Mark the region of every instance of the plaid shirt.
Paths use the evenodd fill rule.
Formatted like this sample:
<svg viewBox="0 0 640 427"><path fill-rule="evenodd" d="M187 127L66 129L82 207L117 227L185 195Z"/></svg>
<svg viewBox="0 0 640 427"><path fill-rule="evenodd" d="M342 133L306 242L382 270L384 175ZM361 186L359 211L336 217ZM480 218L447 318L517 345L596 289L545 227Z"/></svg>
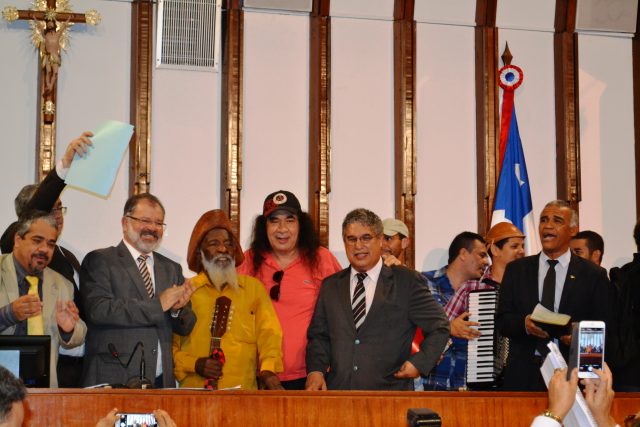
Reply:
<svg viewBox="0 0 640 427"><path fill-rule="evenodd" d="M485 271L481 278L477 280L470 280L463 283L463 284L448 302L444 308L445 311L450 321L458 317L465 312L468 311L468 298L471 291L487 289L494 289L497 284L493 279L491 275L491 265Z"/></svg>
<svg viewBox="0 0 640 427"><path fill-rule="evenodd" d="M467 340L451 337L450 343L443 354L443 358L433 369L426 378L422 378L422 384L425 390L456 390L465 386L465 374L467 355ZM446 266L440 269L423 273L430 291L436 301L445 308L447 315L451 320L450 313L447 309L449 303L456 294L446 274Z"/></svg>

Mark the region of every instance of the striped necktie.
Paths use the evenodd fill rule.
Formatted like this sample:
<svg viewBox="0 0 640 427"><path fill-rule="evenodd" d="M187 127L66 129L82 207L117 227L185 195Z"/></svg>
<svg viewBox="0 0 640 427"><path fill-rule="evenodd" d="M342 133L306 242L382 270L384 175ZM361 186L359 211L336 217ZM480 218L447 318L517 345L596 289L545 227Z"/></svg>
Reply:
<svg viewBox="0 0 640 427"><path fill-rule="evenodd" d="M148 267L146 263L146 259L148 258L148 255L140 255L137 260L138 260L138 265L145 287L150 298L154 298L154 290L153 285Z"/></svg>
<svg viewBox="0 0 640 427"><path fill-rule="evenodd" d="M44 326L42 312L38 315L28 318L27 323L27 335L44 335ZM29 285L28 295L34 295L39 297L38 288L38 284L39 280L37 276L27 275L25 278Z"/></svg>
<svg viewBox="0 0 640 427"><path fill-rule="evenodd" d="M364 280L368 275L365 273L356 273L357 282L353 296L352 303L352 307L355 325L357 332L364 321L366 313L366 304L365 295Z"/></svg>

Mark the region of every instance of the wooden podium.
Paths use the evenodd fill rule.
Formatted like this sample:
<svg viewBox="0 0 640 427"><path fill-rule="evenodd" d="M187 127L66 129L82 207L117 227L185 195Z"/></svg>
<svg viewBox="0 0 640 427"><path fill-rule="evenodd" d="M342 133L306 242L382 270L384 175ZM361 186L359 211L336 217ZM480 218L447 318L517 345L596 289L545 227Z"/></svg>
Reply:
<svg viewBox="0 0 640 427"><path fill-rule="evenodd" d="M405 427L408 408L431 408L442 417L443 426L529 426L534 417L548 407L546 393L463 392L384 392L222 391L172 390L80 389L30 389L26 405L25 427L91 427L114 407L123 412L150 412L158 407L166 410L180 427L213 426L236 427L370 427ZM619 423L628 415L640 411L640 393L617 393L614 403L614 416Z"/></svg>

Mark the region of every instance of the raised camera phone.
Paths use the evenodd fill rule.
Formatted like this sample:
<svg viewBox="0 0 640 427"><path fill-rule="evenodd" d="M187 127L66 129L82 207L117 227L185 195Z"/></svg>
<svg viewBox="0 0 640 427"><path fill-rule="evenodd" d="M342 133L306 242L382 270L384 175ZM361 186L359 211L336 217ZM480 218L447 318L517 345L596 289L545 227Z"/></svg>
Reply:
<svg viewBox="0 0 640 427"><path fill-rule="evenodd" d="M115 427L157 427L158 425L156 420L154 414L150 413L120 413L116 415L120 418L115 422Z"/></svg>
<svg viewBox="0 0 640 427"><path fill-rule="evenodd" d="M593 371L596 369L603 369L604 363L605 339L605 323L601 321L581 321L573 325L572 339L570 355L569 371L568 376L573 367L578 367L578 378L598 378L597 374Z"/></svg>

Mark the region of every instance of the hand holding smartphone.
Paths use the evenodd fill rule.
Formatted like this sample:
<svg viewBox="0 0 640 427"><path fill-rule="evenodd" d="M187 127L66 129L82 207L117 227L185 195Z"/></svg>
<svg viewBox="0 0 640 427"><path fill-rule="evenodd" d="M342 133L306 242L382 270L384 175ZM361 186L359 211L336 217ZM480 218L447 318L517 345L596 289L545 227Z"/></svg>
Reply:
<svg viewBox="0 0 640 427"><path fill-rule="evenodd" d="M115 427L157 427L158 425L155 417L153 413L118 413L119 418L115 423Z"/></svg>
<svg viewBox="0 0 640 427"><path fill-rule="evenodd" d="M578 378L599 378L593 370L598 369L602 370L604 365L605 337L605 323L602 321L583 321L574 323L571 342L569 368L568 373L576 366L578 369Z"/></svg>

